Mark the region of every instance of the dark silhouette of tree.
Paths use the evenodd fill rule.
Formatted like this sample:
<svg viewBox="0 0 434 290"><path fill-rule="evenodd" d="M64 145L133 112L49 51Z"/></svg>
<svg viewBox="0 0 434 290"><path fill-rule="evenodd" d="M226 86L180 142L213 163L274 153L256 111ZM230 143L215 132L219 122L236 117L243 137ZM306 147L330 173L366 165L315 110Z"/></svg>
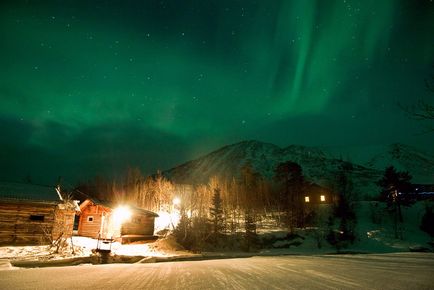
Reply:
<svg viewBox="0 0 434 290"><path fill-rule="evenodd" d="M251 209L257 212L261 210L267 211L265 209L267 205L270 205L270 185L268 181L258 172L254 170L252 164L248 162L241 167L240 173L239 188L243 202L243 210Z"/></svg>
<svg viewBox="0 0 434 290"><path fill-rule="evenodd" d="M244 208L251 208L257 206L259 201L258 193L258 185L260 178L260 174L255 171L250 163L246 163L245 165L241 167L240 178L241 176L240 186L242 191L243 203Z"/></svg>
<svg viewBox="0 0 434 290"><path fill-rule="evenodd" d="M376 183L382 188L380 194L380 201L383 201L387 203L387 207L389 211L394 217L394 226L395 238L399 238L402 239L402 232L400 229L399 224L403 222L403 218L401 209L401 205L411 205L410 201L406 197L406 193L411 192L411 176L407 171L399 172L392 166L388 166L385 170L383 177Z"/></svg>
<svg viewBox="0 0 434 290"><path fill-rule="evenodd" d="M401 108L410 118L421 121L434 121L434 107L433 103L428 101L419 99L417 103L412 105L408 106L399 105ZM429 92L434 93L434 73L430 79L425 80L426 87ZM434 128L431 122L431 126L426 129L423 133L434 132Z"/></svg>
<svg viewBox="0 0 434 290"><path fill-rule="evenodd" d="M185 211L181 211L181 216L178 224L175 229L173 233L178 243L179 243L185 248L188 250L191 250L193 246L194 242L192 238L192 230L191 219L186 215Z"/></svg>
<svg viewBox="0 0 434 290"><path fill-rule="evenodd" d="M351 173L353 169L351 163L343 163L336 174L336 179L333 187L337 195L337 202L334 206L332 215L329 220L329 234L326 236L329 243L335 246L338 251L343 248L347 247L349 243L353 243L356 238L355 229L357 221L354 207L355 205L356 197L354 193L353 183L351 177ZM338 226L336 230L335 226L336 222Z"/></svg>
<svg viewBox="0 0 434 290"><path fill-rule="evenodd" d="M251 249L256 247L258 243L258 238L256 230L257 226L256 225L256 220L255 215L251 210L247 210L245 213L245 249L246 251L250 251Z"/></svg>
<svg viewBox="0 0 434 290"><path fill-rule="evenodd" d="M287 219L286 223L292 233L295 227L304 227L304 202L305 182L301 166L293 161L287 161L277 165L274 176L280 187L279 201L283 206L287 214Z"/></svg>
<svg viewBox="0 0 434 290"><path fill-rule="evenodd" d="M433 206L426 205L425 212L422 218L420 228L422 230L429 234L432 237L434 237L434 215Z"/></svg>
<svg viewBox="0 0 434 290"><path fill-rule="evenodd" d="M212 233L215 244L216 243L220 234L221 234L224 227L223 210L222 201L220 193L220 189L216 188L215 190L214 188L214 193L212 199L212 205L209 210L210 210L210 220L212 229Z"/></svg>
<svg viewBox="0 0 434 290"><path fill-rule="evenodd" d="M388 206L391 206L393 202L397 199L402 202L404 196L403 194L411 191L411 181L412 177L409 173L405 171L399 173L394 166L390 166L385 169L383 176L377 183L381 188L380 196L379 197L380 201L384 201L388 203Z"/></svg>

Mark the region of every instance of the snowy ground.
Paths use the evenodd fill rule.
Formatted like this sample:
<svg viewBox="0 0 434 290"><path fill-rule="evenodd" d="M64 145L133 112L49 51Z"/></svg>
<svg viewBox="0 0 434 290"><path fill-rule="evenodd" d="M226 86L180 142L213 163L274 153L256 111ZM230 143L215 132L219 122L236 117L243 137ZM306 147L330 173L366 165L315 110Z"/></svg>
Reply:
<svg viewBox="0 0 434 290"><path fill-rule="evenodd" d="M172 237L162 238L152 243L123 245L114 242L111 246L113 258L108 262L119 262L130 263L140 261L146 262L165 261L177 259L200 259L202 255L206 258L235 257L248 257L253 255L272 256L293 254L304 255L318 255L335 253L336 249L323 240L319 249L316 237L318 228L307 229L299 232L303 239L299 239L300 246L288 245L294 241L285 240L287 232L282 229L272 228L267 228L260 231L261 236L270 235L279 239L272 245L280 248L266 248L254 253L228 252L216 252L197 254L193 254L182 250ZM360 202L357 207L358 222L356 227L358 239L355 243L345 250L354 253L380 253L405 252L417 247L432 248L427 243L433 239L419 229L420 221L424 211L425 204L421 202L403 210L404 222L401 226L403 234L403 239L395 239L390 216L386 213L377 210L380 218L376 224L371 221L373 202ZM61 253L55 253L47 246L20 246L0 247L0 270L11 268L7 261L22 267L37 267L63 265L74 265L86 263L99 263L92 251L97 247L97 240L83 237L73 237L74 253L71 246ZM108 249L108 244L102 246Z"/></svg>
<svg viewBox="0 0 434 290"><path fill-rule="evenodd" d="M393 254L355 255L295 256L265 257L176 262L145 264L130 264L86 265L71 267L62 267L22 269L0 272L0 289L78 289L154 289L433 289L434 281L434 253L396 253Z"/></svg>
<svg viewBox="0 0 434 290"><path fill-rule="evenodd" d="M16 261L26 261L26 267L31 267L34 261L36 266L40 265L44 262L65 260L76 261L80 258L88 257L95 255L92 250L97 249L97 240L85 237L73 236L72 241L74 251L73 253L71 243L68 239L69 246L59 253L54 253L54 250L48 246L8 246L0 247L0 260L9 260L13 263ZM152 243L139 243L123 245L117 242L111 244L111 252L113 256L134 257L171 257L191 255L191 253L186 252L177 247L178 245L170 238L164 238ZM109 249L110 245L102 244L101 249ZM5 268L5 263L3 263L3 268ZM0 264L0 271L2 267Z"/></svg>

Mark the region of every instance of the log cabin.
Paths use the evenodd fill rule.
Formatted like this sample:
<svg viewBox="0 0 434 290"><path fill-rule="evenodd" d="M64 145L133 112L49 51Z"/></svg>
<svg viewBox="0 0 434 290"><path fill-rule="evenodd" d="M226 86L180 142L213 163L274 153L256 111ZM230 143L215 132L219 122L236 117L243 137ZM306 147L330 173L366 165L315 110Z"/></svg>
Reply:
<svg viewBox="0 0 434 290"><path fill-rule="evenodd" d="M103 239L116 240L123 243L135 241L142 241L155 240L154 231L155 218L159 215L151 211L132 206L116 206L113 202L103 201L93 198L87 198L80 206L80 216L78 228L78 235L98 239Z"/></svg>
<svg viewBox="0 0 434 290"><path fill-rule="evenodd" d="M72 236L74 217L78 208L77 203L64 201L58 187L38 185L27 183L0 182L0 245L25 245L48 244L60 238L67 238Z"/></svg>

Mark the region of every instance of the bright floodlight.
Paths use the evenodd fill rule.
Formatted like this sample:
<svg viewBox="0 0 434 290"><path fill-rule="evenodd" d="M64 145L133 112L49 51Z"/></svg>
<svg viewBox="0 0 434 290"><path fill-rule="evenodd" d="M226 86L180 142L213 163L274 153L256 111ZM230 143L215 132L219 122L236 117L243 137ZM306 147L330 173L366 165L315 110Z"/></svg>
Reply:
<svg viewBox="0 0 434 290"><path fill-rule="evenodd" d="M173 205L179 205L181 202L180 198L176 197L175 197L172 202L173 202Z"/></svg>
<svg viewBox="0 0 434 290"><path fill-rule="evenodd" d="M131 213L130 209L126 206L120 206L115 209L114 208L113 214L114 220L120 223L122 223L131 218Z"/></svg>

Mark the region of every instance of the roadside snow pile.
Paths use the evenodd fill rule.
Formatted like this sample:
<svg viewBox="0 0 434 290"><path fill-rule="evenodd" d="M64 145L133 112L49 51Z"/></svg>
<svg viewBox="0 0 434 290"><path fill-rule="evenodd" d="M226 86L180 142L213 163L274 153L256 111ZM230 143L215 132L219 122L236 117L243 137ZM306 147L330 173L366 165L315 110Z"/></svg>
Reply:
<svg viewBox="0 0 434 290"><path fill-rule="evenodd" d="M164 238L160 239L159 239L150 245L154 251L160 252L171 253L178 251L184 251L185 249L178 243L177 243L175 238L173 235L169 235Z"/></svg>
<svg viewBox="0 0 434 290"><path fill-rule="evenodd" d="M182 246L179 245L171 235L170 235L165 238L159 239L152 243L145 243L137 242L129 244L122 244L118 242L114 242L110 245L111 244L101 244L100 247L102 249L111 249L112 255L125 256L141 256L145 257L150 256L163 256L172 255L173 252L183 250ZM79 246L83 251L90 255L92 254L92 250L96 249L98 241L94 239L83 237L73 237L73 242L75 246Z"/></svg>
<svg viewBox="0 0 434 290"><path fill-rule="evenodd" d="M305 239L305 237L301 235L295 234L291 234L286 231L277 231L273 232L265 233L259 235L261 242L262 245L267 248L286 248L297 247L303 244Z"/></svg>
<svg viewBox="0 0 434 290"><path fill-rule="evenodd" d="M5 270L14 270L19 268L12 266L11 262L7 259L0 259L0 271Z"/></svg>
<svg viewBox="0 0 434 290"><path fill-rule="evenodd" d="M88 238L80 237L73 237L71 245L71 239L67 239L67 246L56 253L54 248L48 245L17 246L6 246L0 247L0 259L19 260L55 260L74 257L83 257L90 256L92 248L96 248L96 240Z"/></svg>
<svg viewBox="0 0 434 290"><path fill-rule="evenodd" d="M67 241L68 245L58 253L54 253L53 248L47 245L39 246L10 246L0 247L0 265L3 270L9 267L10 264L20 267L38 267L74 265L84 263L100 263L96 250L98 245L98 240L85 237L75 236ZM192 255L184 250L175 240L173 236L170 235L165 238L160 239L153 243L146 243L120 244L118 241L111 244L100 244L100 249L111 250L110 258L111 262L122 262L131 263L139 260L144 262L144 258L154 262L158 259L172 259L178 257ZM1 261L6 261L2 265Z"/></svg>
<svg viewBox="0 0 434 290"><path fill-rule="evenodd" d="M114 255L129 256L151 256L155 255L155 252L151 251L150 247L146 244L129 244L123 245L118 242L116 242L112 244L112 252Z"/></svg>

